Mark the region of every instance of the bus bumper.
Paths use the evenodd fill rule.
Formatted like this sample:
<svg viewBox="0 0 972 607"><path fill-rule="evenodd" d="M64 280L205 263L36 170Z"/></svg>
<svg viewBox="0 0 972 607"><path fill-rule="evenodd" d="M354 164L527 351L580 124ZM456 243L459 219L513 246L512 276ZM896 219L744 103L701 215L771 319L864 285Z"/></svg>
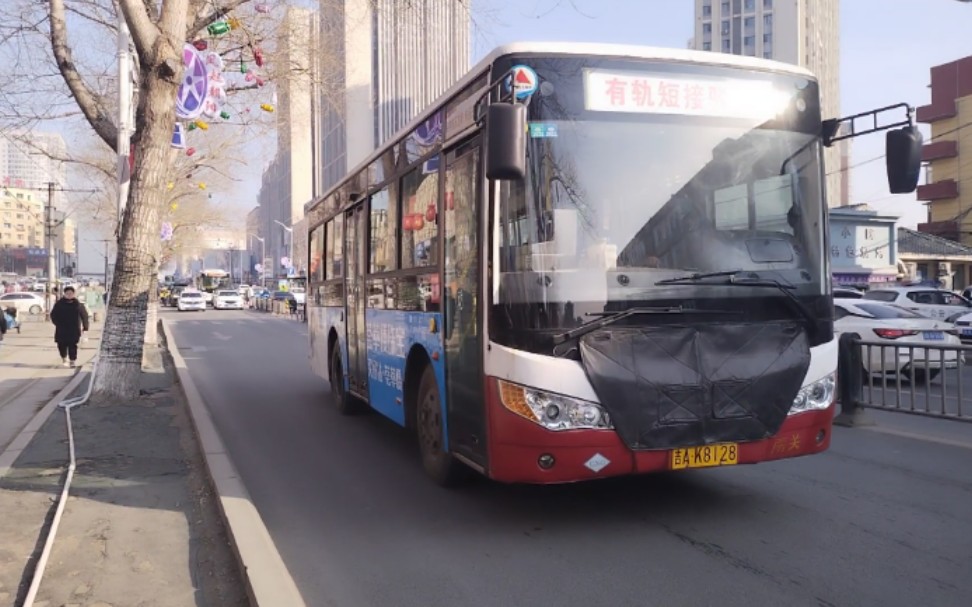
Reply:
<svg viewBox="0 0 972 607"><path fill-rule="evenodd" d="M488 477L499 482L541 484L565 483L634 474L668 471L672 469L672 450L630 450L613 430L586 430L550 431L506 409L499 401L494 382L488 382L489 440ZM821 453L829 447L835 405L827 409L800 413L787 418L776 435L767 439L738 443L738 464L749 464Z"/></svg>

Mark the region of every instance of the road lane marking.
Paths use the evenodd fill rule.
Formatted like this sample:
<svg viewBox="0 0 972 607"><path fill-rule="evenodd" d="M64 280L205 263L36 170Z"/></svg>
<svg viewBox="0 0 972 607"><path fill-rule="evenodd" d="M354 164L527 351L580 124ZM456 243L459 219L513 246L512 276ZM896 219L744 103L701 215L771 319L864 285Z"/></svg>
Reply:
<svg viewBox="0 0 972 607"><path fill-rule="evenodd" d="M906 438L966 449L972 450L972 443L936 437L924 434L921 434L877 426L862 426L860 429Z"/></svg>

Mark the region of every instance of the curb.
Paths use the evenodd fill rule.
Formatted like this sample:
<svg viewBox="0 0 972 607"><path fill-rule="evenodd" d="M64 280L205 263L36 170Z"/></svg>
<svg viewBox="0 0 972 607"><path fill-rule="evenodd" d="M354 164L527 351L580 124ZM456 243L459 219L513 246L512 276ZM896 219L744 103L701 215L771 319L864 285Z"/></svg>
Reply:
<svg viewBox="0 0 972 607"><path fill-rule="evenodd" d="M305 603L248 493L215 426L203 400L191 377L187 367L166 321L161 319L162 327L169 353L172 359L182 391L188 404L200 447L218 499L219 510L226 525L233 549L246 580L248 594L256 607L304 607Z"/></svg>
<svg viewBox="0 0 972 607"><path fill-rule="evenodd" d="M19 434L14 438L0 455L0 478L5 477L21 453L29 444L34 437L40 430L60 402L73 392L86 376L90 376L90 362L82 366L79 370L57 394L35 414Z"/></svg>

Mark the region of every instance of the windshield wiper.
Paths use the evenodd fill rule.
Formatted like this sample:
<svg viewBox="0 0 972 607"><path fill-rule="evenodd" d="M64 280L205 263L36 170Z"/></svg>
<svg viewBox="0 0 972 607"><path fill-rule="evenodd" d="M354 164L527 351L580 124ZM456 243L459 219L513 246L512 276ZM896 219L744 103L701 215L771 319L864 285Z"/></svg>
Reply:
<svg viewBox="0 0 972 607"><path fill-rule="evenodd" d="M811 325L815 324L816 320L812 311L791 292L797 288L789 284L785 284L773 279L763 278L753 273L743 277L738 277L742 270L732 271L716 272L705 274L696 274L678 277L659 281L654 284L659 285L685 283L692 283L702 286L740 286L760 288L775 288L780 291L807 322ZM727 280L714 282L705 282L706 278L727 276Z"/></svg>
<svg viewBox="0 0 972 607"><path fill-rule="evenodd" d="M608 314L599 319L582 325L574 329L552 336L553 345L558 345L575 338L579 337L628 317L643 314L666 315L701 314L740 314L741 312L722 310L704 310L685 308L681 306L673 307L634 307L618 312Z"/></svg>
<svg viewBox="0 0 972 607"><path fill-rule="evenodd" d="M728 271L723 271L704 273L699 273L657 281L655 285L675 284L685 282L691 282L709 278L733 276L742 272L742 270L730 270Z"/></svg>

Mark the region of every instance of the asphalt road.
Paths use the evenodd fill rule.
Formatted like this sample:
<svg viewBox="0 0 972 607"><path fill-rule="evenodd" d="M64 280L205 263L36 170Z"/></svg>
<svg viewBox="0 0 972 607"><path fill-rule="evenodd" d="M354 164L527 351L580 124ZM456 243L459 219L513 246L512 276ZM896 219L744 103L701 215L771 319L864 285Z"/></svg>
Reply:
<svg viewBox="0 0 972 607"><path fill-rule="evenodd" d="M613 480L559 487L504 486L481 479L460 490L442 490L425 480L410 436L375 414L345 419L330 407L326 383L309 372L305 326L253 312L210 312L162 314L173 322L174 336L255 503L309 606L373 606L605 606L902 605L969 606L972 586L972 425L879 412L875 416L906 430L913 419L920 434L935 436L940 424L951 424L948 440L919 439L880 429L836 428L832 449L821 456L761 465Z"/></svg>

